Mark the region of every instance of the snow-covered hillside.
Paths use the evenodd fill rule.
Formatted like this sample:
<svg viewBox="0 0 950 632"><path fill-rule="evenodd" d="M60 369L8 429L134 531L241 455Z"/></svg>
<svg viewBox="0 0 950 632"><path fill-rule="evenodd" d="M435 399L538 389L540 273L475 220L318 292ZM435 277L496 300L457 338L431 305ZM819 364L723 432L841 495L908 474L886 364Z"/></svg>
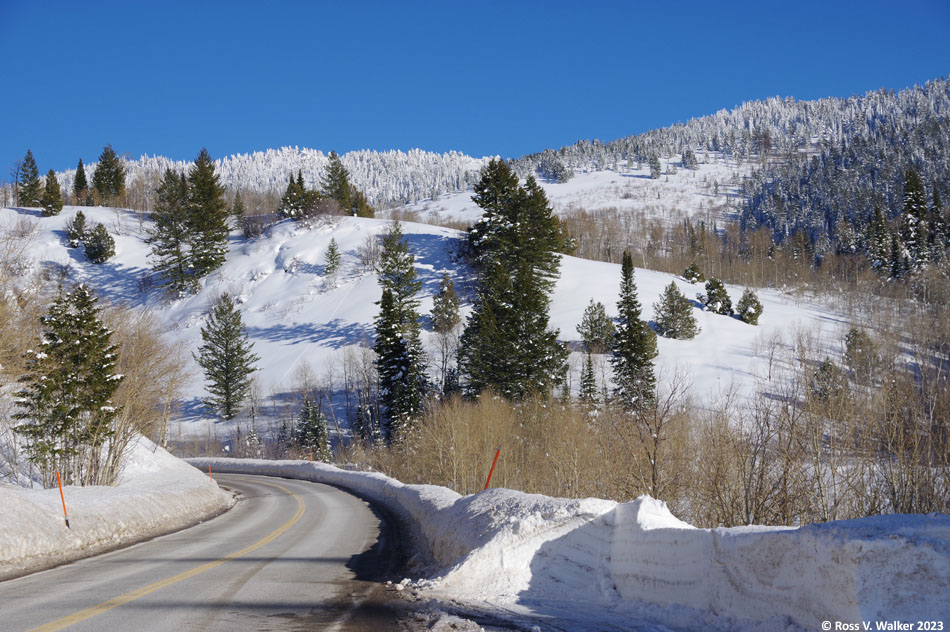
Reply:
<svg viewBox="0 0 950 632"><path fill-rule="evenodd" d="M59 216L47 218L30 209L0 209L0 226L9 226L25 217L34 224L36 232L33 260L27 264L35 270L57 268L69 281L86 281L106 298L153 311L169 326L171 336L195 351L200 343L200 331L211 303L224 292L235 297L259 360L257 378L264 398L281 398L293 390L296 377L308 368L313 376L332 375L333 389L342 389L340 370L346 350L371 344L380 291L375 274L361 264L360 247L386 230L387 220L344 217L327 218L310 226L286 220L270 229L264 236L246 241L233 233L226 265L205 279L197 295L172 301L158 288L149 286L148 247L144 241L149 222L142 214L103 208L83 208L88 223L104 223L116 239L116 255L104 264L90 264L80 249L69 249L63 227L80 209L68 206ZM689 376L693 396L702 401L714 399L733 386L748 394L755 389L755 376L767 373L769 358L760 351L762 342L796 327L825 334L829 340L840 339L840 320L817 305L803 303L776 290L760 291L765 310L757 327L720 315L694 310L702 331L693 341L659 339L658 373L662 382L677 374ZM564 341L579 341L576 328L590 299L601 302L614 314L620 279L619 265L564 257L551 308L551 321ZM423 282L421 311L427 314L443 271L454 276L464 291L466 273L452 257L462 233L433 225L404 223L403 230L416 257L418 273ZM198 366L190 359L193 377L187 384L181 436L206 436L213 421L199 404L205 389ZM664 288L673 280L689 298L702 289L670 274L638 269L636 279L647 319ZM342 268L333 282L324 275L324 255L332 237L343 252ZM742 293L742 287L727 287L734 300ZM433 349L431 334L424 333L424 341ZM213 427L226 433L226 428L217 423Z"/></svg>

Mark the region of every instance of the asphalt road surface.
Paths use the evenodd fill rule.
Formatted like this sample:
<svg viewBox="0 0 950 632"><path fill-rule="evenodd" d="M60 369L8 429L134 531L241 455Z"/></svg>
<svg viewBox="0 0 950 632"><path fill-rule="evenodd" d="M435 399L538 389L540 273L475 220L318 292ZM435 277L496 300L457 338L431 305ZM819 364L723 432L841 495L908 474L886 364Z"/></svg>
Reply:
<svg viewBox="0 0 950 632"><path fill-rule="evenodd" d="M358 498L332 487L310 482L260 476L222 474L217 477L220 485L238 491L243 498L234 508L209 522L138 545L21 578L0 583L0 630L147 632L155 631L324 630L331 632L399 629L402 609L390 601L378 580L387 579L399 566L398 536L389 520Z"/></svg>

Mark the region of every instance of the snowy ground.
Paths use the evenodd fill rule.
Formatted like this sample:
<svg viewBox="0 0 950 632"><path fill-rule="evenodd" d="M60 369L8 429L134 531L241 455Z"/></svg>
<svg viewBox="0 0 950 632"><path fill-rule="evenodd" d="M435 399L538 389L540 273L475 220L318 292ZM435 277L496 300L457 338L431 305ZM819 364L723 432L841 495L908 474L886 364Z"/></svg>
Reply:
<svg viewBox="0 0 950 632"><path fill-rule="evenodd" d="M527 629L614 630L630 629L681 630L716 629L743 630L818 630L823 622L940 621L950 625L950 515L891 515L793 528L761 527L697 529L675 518L662 503L646 496L625 504L596 499L558 499L497 488L466 497L441 486L406 485L377 473L353 472L318 463L195 458L191 463L202 470L209 465L216 471L267 474L324 482L348 488L386 506L409 526L416 555L409 563L416 576L398 584L419 596L452 603L459 609L513 620Z"/></svg>
<svg viewBox="0 0 950 632"><path fill-rule="evenodd" d="M233 233L226 265L205 279L199 294L173 301L149 284L148 246L144 242L149 223L140 213L104 208L83 208L88 224L104 223L116 239L116 255L104 264L90 264L80 249L68 249L63 226L80 209L68 206L59 216L47 218L30 209L0 209L0 229L9 230L19 221L34 226L33 260L22 265L75 281L87 281L108 299L153 311L169 326L171 336L195 351L201 342L200 331L212 302L224 291L236 298L255 351L261 358L256 376L264 400L285 401L303 372L323 381L329 378L338 393L342 387L341 369L346 352L371 343L380 290L375 274L362 267L358 253L362 244L387 230L388 220L332 217L308 226L288 221L275 225L264 236L246 241ZM821 306L772 290L759 292L765 310L757 327L726 317L693 309L702 330L693 341L660 339L657 371L662 383L680 373L692 383L692 396L698 401L712 401L733 387L748 395L756 389L756 377L769 373L769 358L762 344L777 335L789 336L794 329L806 330L824 340L832 357L841 338L842 319ZM552 326L559 328L562 341L579 342L576 328L590 299L601 301L614 316L620 277L619 265L564 257L550 312ZM421 312L429 312L443 272L450 272L464 294L467 272L452 257L463 233L434 225L403 223L423 283ZM196 364L190 359L192 379L187 384L180 427L172 430L172 437L227 436L233 427L214 421L199 403L204 394L203 378ZM671 280L691 299L703 288L666 273L636 269L636 280L646 319L652 317L652 307ZM336 240L343 255L342 267L334 280L326 277L323 262L331 238ZM434 354L435 340L427 331L423 340ZM744 288L727 286L734 303ZM246 427L247 419L236 421Z"/></svg>
<svg viewBox="0 0 950 632"><path fill-rule="evenodd" d="M233 503L231 495L221 490L209 478L145 439L141 437L129 450L118 485L114 487L88 487L66 486L63 491L69 518L69 528L65 526L61 496L57 489L37 490L0 485L0 580L89 556L193 525L223 511Z"/></svg>

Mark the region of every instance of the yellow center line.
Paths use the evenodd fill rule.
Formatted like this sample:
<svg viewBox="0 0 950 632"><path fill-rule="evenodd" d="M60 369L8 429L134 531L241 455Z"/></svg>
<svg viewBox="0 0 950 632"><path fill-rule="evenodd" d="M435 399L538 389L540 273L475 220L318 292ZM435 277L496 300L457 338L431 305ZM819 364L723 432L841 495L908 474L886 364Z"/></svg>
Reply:
<svg viewBox="0 0 950 632"><path fill-rule="evenodd" d="M305 512L305 505L299 496L279 485L267 483L259 483L277 488L294 498L297 502L297 510L292 518L275 530L257 542L245 548L214 561L209 562L174 576L154 583L80 611L32 630L31 632L54 632L104 613L112 609L133 601L168 586L203 573L227 562L243 556L256 550L273 541L292 527L299 521Z"/></svg>

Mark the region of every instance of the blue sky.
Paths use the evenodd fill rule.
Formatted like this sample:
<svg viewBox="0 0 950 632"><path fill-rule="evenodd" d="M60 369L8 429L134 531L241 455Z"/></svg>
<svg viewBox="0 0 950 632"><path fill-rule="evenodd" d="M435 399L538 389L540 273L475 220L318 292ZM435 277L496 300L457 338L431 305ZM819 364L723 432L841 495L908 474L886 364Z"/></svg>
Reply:
<svg viewBox="0 0 950 632"><path fill-rule="evenodd" d="M950 4L946 0L894 2L597 2L435 1L229 2L79 2L0 0L0 57L3 61L0 101L0 179L8 179L9 166L31 148L41 170L73 168L79 158L92 163L106 143L134 158L146 152L190 161L204 145L214 157L293 144L344 153L354 149L421 149L513 157L585 138L612 139L700 116L750 100L777 95L806 99L857 94L883 87L896 90L950 73Z"/></svg>

